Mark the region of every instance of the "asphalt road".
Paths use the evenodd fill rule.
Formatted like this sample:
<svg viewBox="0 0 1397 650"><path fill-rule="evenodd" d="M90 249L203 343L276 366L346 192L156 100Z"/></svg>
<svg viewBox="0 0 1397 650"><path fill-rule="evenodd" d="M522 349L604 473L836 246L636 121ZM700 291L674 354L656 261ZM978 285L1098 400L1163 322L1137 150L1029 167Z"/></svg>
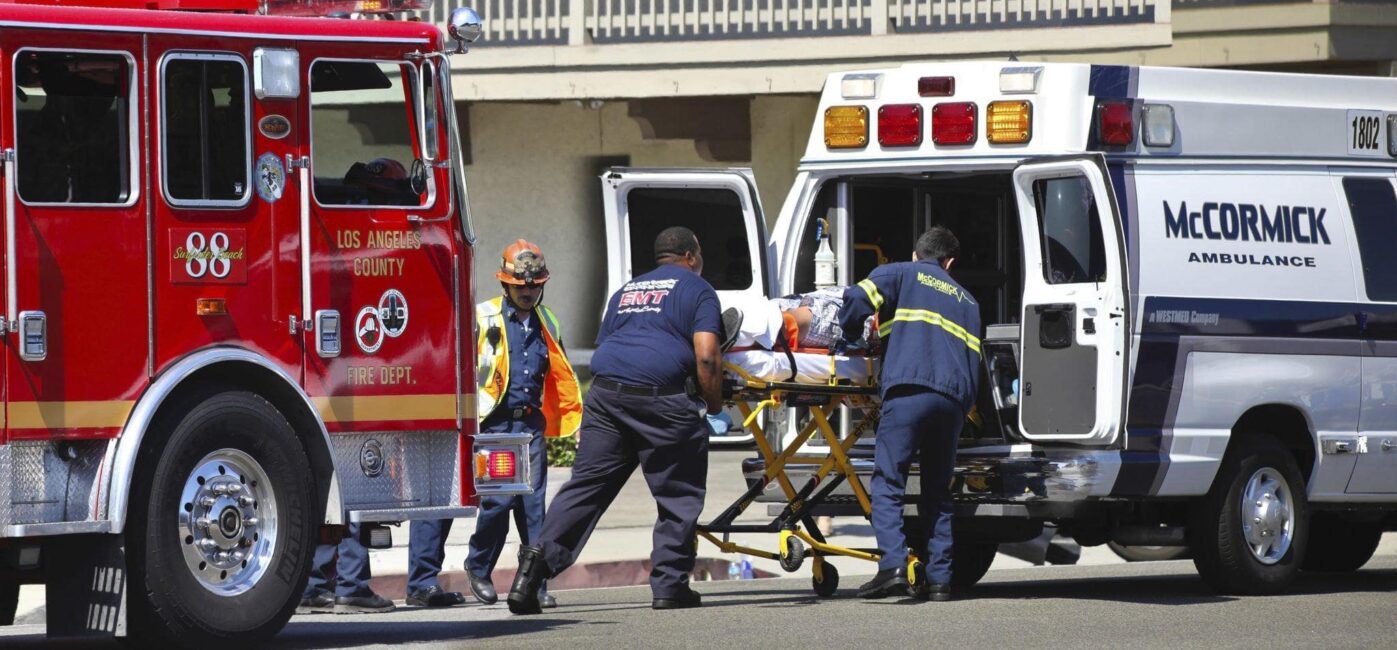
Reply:
<svg viewBox="0 0 1397 650"><path fill-rule="evenodd" d="M497 647L599 648L827 646L834 643L871 647L1042 648L1060 647L1317 647L1392 648L1397 642L1397 555L1376 556L1365 569L1347 576L1304 575L1283 597L1229 597L1210 593L1186 561L1088 566L1059 566L993 571L967 598L947 603L890 600L862 601L852 595L862 577L846 576L835 599L821 600L810 591L808 569L798 578L702 583L697 586L706 599L701 609L660 612L650 610L647 587L559 591L563 606L539 616L513 617L503 605L461 607L448 610L401 609L391 614L348 616L297 616L270 647L281 648ZM0 647L77 647L43 641L34 625L0 631Z"/></svg>

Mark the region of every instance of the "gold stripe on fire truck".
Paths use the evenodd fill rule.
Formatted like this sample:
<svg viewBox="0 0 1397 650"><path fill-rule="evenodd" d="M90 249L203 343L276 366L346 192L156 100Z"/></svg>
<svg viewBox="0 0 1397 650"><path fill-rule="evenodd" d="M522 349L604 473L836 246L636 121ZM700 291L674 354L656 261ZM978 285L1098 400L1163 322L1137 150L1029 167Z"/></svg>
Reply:
<svg viewBox="0 0 1397 650"><path fill-rule="evenodd" d="M8 425L13 429L115 428L124 426L135 404L134 400L111 400L107 401L20 401L10 403Z"/></svg>
<svg viewBox="0 0 1397 650"><path fill-rule="evenodd" d="M454 420L456 416L457 396L453 394L429 394L421 395L346 396L334 397L311 397L312 401L325 423L340 422L408 420Z"/></svg>

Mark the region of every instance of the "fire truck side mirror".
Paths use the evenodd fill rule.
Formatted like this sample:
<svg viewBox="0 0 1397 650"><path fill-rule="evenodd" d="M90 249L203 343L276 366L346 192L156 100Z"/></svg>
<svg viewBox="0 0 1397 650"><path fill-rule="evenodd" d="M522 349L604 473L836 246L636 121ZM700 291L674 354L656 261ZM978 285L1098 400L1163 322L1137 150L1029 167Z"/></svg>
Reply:
<svg viewBox="0 0 1397 650"><path fill-rule="evenodd" d="M456 54L466 53L468 49L468 44L475 42L483 31L482 21L479 15L472 9L468 7L457 7L452 12L447 26L449 36L457 42L457 49L451 53Z"/></svg>

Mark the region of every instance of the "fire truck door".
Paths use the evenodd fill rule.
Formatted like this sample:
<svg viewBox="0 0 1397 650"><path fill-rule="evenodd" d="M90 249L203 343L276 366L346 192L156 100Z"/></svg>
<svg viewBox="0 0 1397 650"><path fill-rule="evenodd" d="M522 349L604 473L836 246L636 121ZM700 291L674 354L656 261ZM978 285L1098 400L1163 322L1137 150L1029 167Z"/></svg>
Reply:
<svg viewBox="0 0 1397 650"><path fill-rule="evenodd" d="M5 242L5 374L9 438L42 438L59 434L72 438L102 438L116 435L130 411L148 372L150 343L147 228L141 150L146 128L139 118L148 103L138 82L142 52L139 36L104 33L75 43L73 37L57 31L5 28L0 36L6 78L0 136L6 156L4 192Z"/></svg>
<svg viewBox="0 0 1397 650"><path fill-rule="evenodd" d="M464 291L458 279L449 173L438 89L431 61L365 60L358 50L346 49L344 59L319 58L307 63L310 82L310 235L311 275L309 298L314 325L307 333L306 390L318 407L331 433L373 433L336 439L381 443L382 449L370 455L386 457L390 464L411 456L419 446L451 445L428 453L455 455L456 436L396 436L379 434L398 431L459 431L457 346L462 325L454 305ZM418 504L424 496L405 490L397 497L400 506ZM339 349L328 349L335 325L324 320L327 315L338 316ZM351 493L356 488L342 477L342 490Z"/></svg>

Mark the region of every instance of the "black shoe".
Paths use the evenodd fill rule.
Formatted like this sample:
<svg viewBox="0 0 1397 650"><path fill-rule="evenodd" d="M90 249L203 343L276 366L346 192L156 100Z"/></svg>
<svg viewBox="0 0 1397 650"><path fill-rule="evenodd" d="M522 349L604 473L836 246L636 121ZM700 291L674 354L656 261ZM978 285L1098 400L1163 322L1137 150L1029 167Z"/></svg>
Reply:
<svg viewBox="0 0 1397 650"><path fill-rule="evenodd" d="M519 552L518 568L507 600L510 611L518 615L541 613L541 606L538 595L540 588L549 575L549 569L542 555L542 549L536 546L522 545Z"/></svg>
<svg viewBox="0 0 1397 650"><path fill-rule="evenodd" d="M298 614L331 613L335 612L335 598L331 593L323 591L319 591L312 596L303 598L294 613Z"/></svg>
<svg viewBox="0 0 1397 650"><path fill-rule="evenodd" d="M951 586L947 583L930 583L919 591L919 597L936 602L944 602L952 599Z"/></svg>
<svg viewBox="0 0 1397 650"><path fill-rule="evenodd" d="M334 613L339 614L377 613L392 612L395 608L394 603L372 592L366 596L346 597L335 597Z"/></svg>
<svg viewBox="0 0 1397 650"><path fill-rule="evenodd" d="M686 587L685 591L668 598L654 598L652 601L652 609L656 610L694 608L701 606L701 598L700 594Z"/></svg>
<svg viewBox="0 0 1397 650"><path fill-rule="evenodd" d="M556 608L558 605L557 599L547 591L546 586L541 588L538 594L538 598L541 608L546 609Z"/></svg>
<svg viewBox="0 0 1397 650"><path fill-rule="evenodd" d="M488 605L496 603L498 599L497 593L489 577L479 577L467 570L471 591L473 595L480 603Z"/></svg>
<svg viewBox="0 0 1397 650"><path fill-rule="evenodd" d="M871 580L860 587L858 594L859 598L872 599L884 598L891 596L913 596L905 567L899 567L895 569L880 570Z"/></svg>
<svg viewBox="0 0 1397 650"><path fill-rule="evenodd" d="M405 600L408 606L437 608L442 607L448 607L465 603L465 598L460 592L444 592L440 586L435 585L426 589L409 592Z"/></svg>

